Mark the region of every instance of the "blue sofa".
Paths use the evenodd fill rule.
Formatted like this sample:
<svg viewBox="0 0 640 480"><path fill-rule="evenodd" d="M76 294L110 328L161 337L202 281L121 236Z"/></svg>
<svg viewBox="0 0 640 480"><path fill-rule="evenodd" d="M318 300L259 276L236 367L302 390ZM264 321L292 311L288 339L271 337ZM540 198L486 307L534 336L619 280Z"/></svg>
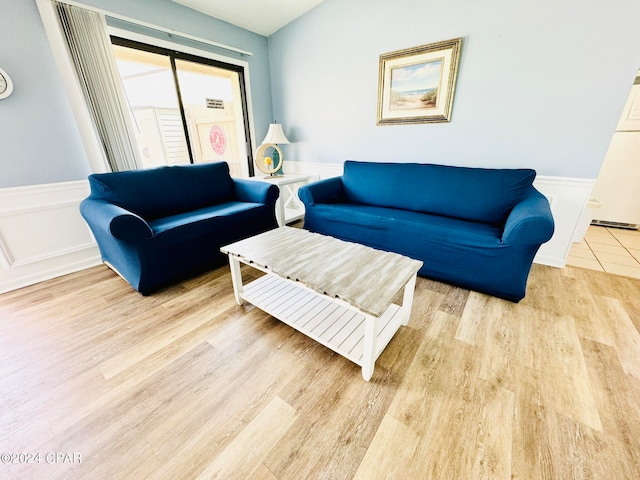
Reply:
<svg viewBox="0 0 640 480"><path fill-rule="evenodd" d="M516 302L525 296L527 279L533 259L541 244L549 240L554 232L554 222L547 199L532 186L536 173L529 169L482 169L428 164L363 162L345 161L343 176L319 181L300 188L299 195L306 208L304 229L402 254L425 262L418 275Z"/></svg>
<svg viewBox="0 0 640 480"><path fill-rule="evenodd" d="M163 167L144 170L89 175L90 196L81 203L79 210L91 229L99 247L103 261L130 283L134 289L145 295L183 279L194 276L224 263L227 259L218 251L222 246L276 227L275 206L279 191L276 186L261 182L231 178L226 161L205 164Z"/></svg>

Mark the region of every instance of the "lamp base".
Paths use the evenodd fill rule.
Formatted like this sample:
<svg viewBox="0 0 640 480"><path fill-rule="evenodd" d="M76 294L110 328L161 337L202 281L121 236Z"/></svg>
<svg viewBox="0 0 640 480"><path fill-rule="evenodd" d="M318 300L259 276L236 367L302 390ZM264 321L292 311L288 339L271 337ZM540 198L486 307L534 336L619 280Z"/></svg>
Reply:
<svg viewBox="0 0 640 480"><path fill-rule="evenodd" d="M279 172L282 172L283 158L282 153L278 146L274 144L263 144L256 150L255 164L263 173L272 175ZM267 156L267 150L271 148L270 157Z"/></svg>

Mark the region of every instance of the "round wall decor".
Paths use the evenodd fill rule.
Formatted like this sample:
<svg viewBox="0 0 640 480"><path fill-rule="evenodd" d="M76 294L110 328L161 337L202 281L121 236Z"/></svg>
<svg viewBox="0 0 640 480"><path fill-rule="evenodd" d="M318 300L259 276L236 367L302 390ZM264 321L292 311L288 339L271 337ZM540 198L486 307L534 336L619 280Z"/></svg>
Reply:
<svg viewBox="0 0 640 480"><path fill-rule="evenodd" d="M278 146L274 144L270 144L266 143L259 146L256 153L255 163L259 170L265 173L272 175L282 168L283 160L282 152Z"/></svg>
<svg viewBox="0 0 640 480"><path fill-rule="evenodd" d="M12 93L13 89L13 83L11 79L7 73L0 67L0 99L6 98Z"/></svg>

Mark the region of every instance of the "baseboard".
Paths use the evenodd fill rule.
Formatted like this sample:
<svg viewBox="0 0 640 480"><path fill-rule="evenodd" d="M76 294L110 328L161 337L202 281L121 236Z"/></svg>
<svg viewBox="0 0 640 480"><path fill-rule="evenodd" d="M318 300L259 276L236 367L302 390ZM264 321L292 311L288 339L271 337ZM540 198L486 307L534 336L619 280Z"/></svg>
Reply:
<svg viewBox="0 0 640 480"><path fill-rule="evenodd" d="M562 259L560 258L542 255L536 255L533 262L534 263L542 265L549 266L557 268L564 268L566 265L566 259Z"/></svg>
<svg viewBox="0 0 640 480"><path fill-rule="evenodd" d="M48 269L42 269L42 264L32 271L23 271L18 275L0 280L0 294L16 290L48 280L84 270L102 264L101 257L96 245L92 246L95 251L90 254L85 255L82 259L76 261L62 258L56 258L56 265Z"/></svg>

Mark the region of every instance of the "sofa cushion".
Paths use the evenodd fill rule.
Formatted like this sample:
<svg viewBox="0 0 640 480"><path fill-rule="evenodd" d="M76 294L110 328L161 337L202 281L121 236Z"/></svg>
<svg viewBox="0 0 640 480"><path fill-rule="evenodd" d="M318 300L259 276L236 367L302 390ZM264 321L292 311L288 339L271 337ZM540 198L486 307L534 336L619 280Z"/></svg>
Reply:
<svg viewBox="0 0 640 480"><path fill-rule="evenodd" d="M419 212L356 204L322 204L314 207L313 221L324 223L324 226L332 225L345 232L345 236L353 235L361 242L379 249L397 251L402 254L403 245L409 245L421 237L429 238L434 244L448 245L453 248L474 246L486 248L500 245L502 230L490 224L469 221Z"/></svg>
<svg viewBox="0 0 640 480"><path fill-rule="evenodd" d="M167 166L150 169L113 173L95 174L89 176L92 198L100 199L120 206L137 214L146 219L152 219L180 213L229 201L235 197L234 185L226 161L206 164L175 166Z"/></svg>
<svg viewBox="0 0 640 480"><path fill-rule="evenodd" d="M190 228L195 230L199 228L210 228L202 223L212 220L223 220L226 218L233 219L240 213L260 208L264 208L262 204L235 201L202 208L192 211L168 216L148 221L155 235L180 227Z"/></svg>
<svg viewBox="0 0 640 480"><path fill-rule="evenodd" d="M460 167L430 164L362 162L346 161L344 165L343 184L346 197L350 202L415 211L498 225L503 224L514 206L529 194L536 172L530 169L491 169Z"/></svg>

